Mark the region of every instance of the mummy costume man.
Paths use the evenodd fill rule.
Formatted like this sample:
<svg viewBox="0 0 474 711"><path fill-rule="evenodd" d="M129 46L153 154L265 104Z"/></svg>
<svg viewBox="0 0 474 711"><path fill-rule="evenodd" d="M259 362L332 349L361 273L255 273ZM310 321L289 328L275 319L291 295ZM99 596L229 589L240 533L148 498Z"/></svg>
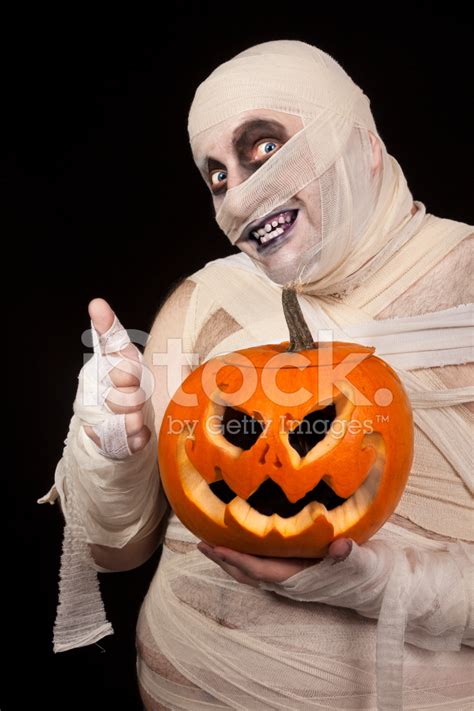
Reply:
<svg viewBox="0 0 474 711"><path fill-rule="evenodd" d="M51 491L40 502L60 500L66 521L55 644L56 652L89 644L112 632L100 599L96 572L108 569L91 550L122 549L155 534L155 544L164 543L162 557L141 609L137 629L137 667L141 693L146 709L469 709L472 702L474 626L473 614L472 430L471 344L472 294L468 294L468 258L471 253L473 226L429 214L421 201L414 201L399 163L388 153L372 116L369 99L330 55L303 42L282 40L255 45L216 68L196 91L189 115L189 135L194 160L211 192L219 226L240 252L208 263L178 286L158 314L141 361L155 376L155 389L142 410L152 436L142 449L131 453L124 415L107 406L106 397L114 383L109 375L129 337L116 318L105 334L95 330L95 355L81 371L72 420ZM332 331L334 339L371 345L401 376L411 400L415 422L415 456L408 484L395 513L368 543L356 545L340 563L328 557L281 580L260 579L231 551L225 562L207 559L197 548L199 540L171 513L160 483L156 454L157 435L166 405L164 368L152 355L169 350L170 339L181 338L188 361L181 376L218 353L288 339L281 304L282 284L296 283L300 305L312 333ZM146 367L141 368L142 391L150 392Z"/></svg>

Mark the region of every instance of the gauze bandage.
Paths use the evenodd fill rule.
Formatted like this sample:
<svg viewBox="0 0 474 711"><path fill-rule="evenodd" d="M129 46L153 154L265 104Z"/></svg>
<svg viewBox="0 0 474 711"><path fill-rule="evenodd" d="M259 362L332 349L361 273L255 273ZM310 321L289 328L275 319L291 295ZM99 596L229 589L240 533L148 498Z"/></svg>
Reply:
<svg viewBox="0 0 474 711"><path fill-rule="evenodd" d="M352 286L357 283L358 271L364 265L364 277L367 277L367 263L372 262L374 270L416 231L423 217L423 211L411 216L413 199L399 164L388 152L376 128L368 98L334 59L317 48L299 41L271 41L248 49L218 67L197 89L189 114L188 128L195 161L202 173L206 172L205 157L196 151L196 139L204 132L218 135L221 122L251 109L264 108L300 116L305 127L296 133L246 180L227 191L215 219L234 245L248 224L287 204L302 189L317 182L321 209L320 225L314 228L305 248L296 261L292 258L278 268L278 278L272 275L273 280L281 284L296 280L302 283L305 293L333 293L340 290L342 280L352 277ZM373 156L369 131L379 140L383 164L374 175L372 168ZM259 261L255 260L258 267L266 270Z"/></svg>
<svg viewBox="0 0 474 711"><path fill-rule="evenodd" d="M78 395L76 399L77 408L94 406L100 408L92 413L89 409L84 414L84 422L90 424L100 440L100 451L111 459L124 459L132 454L128 444L125 422L125 414L114 414L107 404L107 398L114 387L110 377L110 371L116 367L120 369L120 365L124 360L124 356L118 353L131 342L126 330L115 316L111 326L104 334L99 335L91 322L91 329L94 353L80 372L79 379ZM139 393L143 393L143 399L148 400L152 393L153 381L151 374L147 368L143 366L143 355L137 350L138 362L141 366ZM93 422L87 422L87 416L92 416ZM138 400L133 404L141 404Z"/></svg>
<svg viewBox="0 0 474 711"><path fill-rule="evenodd" d="M447 551L423 551L414 547L400 548L380 539L373 539L360 546L353 542L352 550L346 560L336 563L329 558L294 575L281 583L260 583L259 587L299 601L324 603L352 609L364 616L378 620L377 666L379 674L379 708L397 708L402 680L403 642L408 642L433 651L459 651L461 643L474 646L473 614L474 610L473 570L474 566L474 549L463 542L448 544Z"/></svg>
<svg viewBox="0 0 474 711"><path fill-rule="evenodd" d="M79 392L84 406L96 405L102 408L102 419L92 427L99 438L101 452L113 459L123 459L132 454L128 444L124 414L113 414L106 402L106 398L113 386L110 376L110 371L121 363L122 358L116 353L130 344L130 340L126 331L115 316L113 324L106 333L99 335L91 322L91 331L93 338L94 353L81 371L79 378Z"/></svg>
<svg viewBox="0 0 474 711"><path fill-rule="evenodd" d="M89 544L122 549L128 542L142 540L157 527L169 507L160 486L157 461L157 445L153 407L150 399L153 377L138 355L142 368L140 387L146 401L143 407L144 423L151 431L151 438L143 450L132 454L128 446L124 415L112 413L105 401L113 386L109 372L123 360L117 353L131 343L128 334L116 317L111 328L100 337L92 325L93 355L80 371L78 388L73 407L74 414L71 420L62 457L56 468L54 486L37 503L53 503L59 497L65 520L58 609L54 631L54 651L59 652L90 644L113 632L112 627L106 618L96 574L103 570L96 565L90 553ZM99 448L83 429L86 424L91 425L100 438Z"/></svg>

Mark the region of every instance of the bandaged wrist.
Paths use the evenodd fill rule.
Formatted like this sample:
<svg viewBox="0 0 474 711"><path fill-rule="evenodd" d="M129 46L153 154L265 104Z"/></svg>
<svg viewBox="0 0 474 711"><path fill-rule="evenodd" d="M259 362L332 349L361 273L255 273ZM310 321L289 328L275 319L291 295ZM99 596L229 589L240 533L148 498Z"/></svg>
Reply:
<svg viewBox="0 0 474 711"><path fill-rule="evenodd" d="M152 435L145 448L124 460L113 460L103 454L85 432L81 421L75 414L72 418L63 456L56 469L55 482L66 519L69 514L71 482L74 490L74 507L82 522L88 543L120 548L124 546L133 538L145 537L159 521L158 499L160 486L157 458L156 436L149 412L146 418L151 426Z"/></svg>
<svg viewBox="0 0 474 711"><path fill-rule="evenodd" d="M353 549L345 561L337 562L328 557L319 563L303 570L280 583L261 583L258 587L296 600L317 602L352 609L364 616L377 620L385 597L405 601L404 617L406 622L405 640L417 646L432 650L458 651L461 643L472 638L472 595L469 591L468 577L473 568L473 551L466 543L447 544L447 551L419 550L412 547L397 550L383 541L373 539L360 546L353 542Z"/></svg>

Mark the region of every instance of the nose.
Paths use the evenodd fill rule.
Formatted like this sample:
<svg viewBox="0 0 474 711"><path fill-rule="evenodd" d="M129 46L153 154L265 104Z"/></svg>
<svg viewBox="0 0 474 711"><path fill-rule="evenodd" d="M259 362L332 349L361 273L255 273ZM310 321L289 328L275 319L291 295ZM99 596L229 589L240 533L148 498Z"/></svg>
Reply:
<svg viewBox="0 0 474 711"><path fill-rule="evenodd" d="M229 190L236 187L245 181L249 176L251 172L240 166L236 168L227 168L227 176L225 190L218 194L213 196L212 199L215 216L219 211L222 203L228 191Z"/></svg>
<svg viewBox="0 0 474 711"><path fill-rule="evenodd" d="M227 191L239 185L243 182L250 176L253 171L243 166L237 161L229 165L227 171L227 178L226 185Z"/></svg>

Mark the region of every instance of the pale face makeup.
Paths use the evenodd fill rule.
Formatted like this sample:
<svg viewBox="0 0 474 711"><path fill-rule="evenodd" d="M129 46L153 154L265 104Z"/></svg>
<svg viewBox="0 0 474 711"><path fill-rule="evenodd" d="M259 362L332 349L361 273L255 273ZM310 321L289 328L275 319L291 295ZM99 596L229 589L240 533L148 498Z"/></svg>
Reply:
<svg viewBox="0 0 474 711"><path fill-rule="evenodd" d="M288 140L303 127L303 120L298 116L268 109L257 109L243 112L198 135L193 142L193 151L201 173L211 192L215 213L219 209L227 190L243 182L277 151ZM248 224L235 245L259 263L272 280L279 282L279 274L287 273L289 264L299 265L302 255L313 243L311 235L319 232L320 220L320 206L319 181L315 181L284 203L271 211L271 216L280 211L297 211L295 221L278 237L261 243L251 236ZM274 218L267 223L274 223ZM282 223L277 221L279 228Z"/></svg>
<svg viewBox="0 0 474 711"><path fill-rule="evenodd" d="M275 153L295 134L304 127L301 116L268 109L255 109L242 112L197 135L192 143L193 154L200 171L211 193L215 214L219 209L227 191L244 181ZM258 225L251 223L247 225L236 243L237 247L259 263L270 279L278 283L285 281L290 273L298 274L303 254L315 246L315 236L318 243L321 230L321 205L319 180L315 180L283 204L272 210L267 220L258 220ZM376 137L371 133L371 140L374 153L373 174L377 173L380 163L380 145ZM253 230L257 225L261 231L257 238ZM283 216L278 217L278 212L284 212ZM273 230L282 232L277 235Z"/></svg>

